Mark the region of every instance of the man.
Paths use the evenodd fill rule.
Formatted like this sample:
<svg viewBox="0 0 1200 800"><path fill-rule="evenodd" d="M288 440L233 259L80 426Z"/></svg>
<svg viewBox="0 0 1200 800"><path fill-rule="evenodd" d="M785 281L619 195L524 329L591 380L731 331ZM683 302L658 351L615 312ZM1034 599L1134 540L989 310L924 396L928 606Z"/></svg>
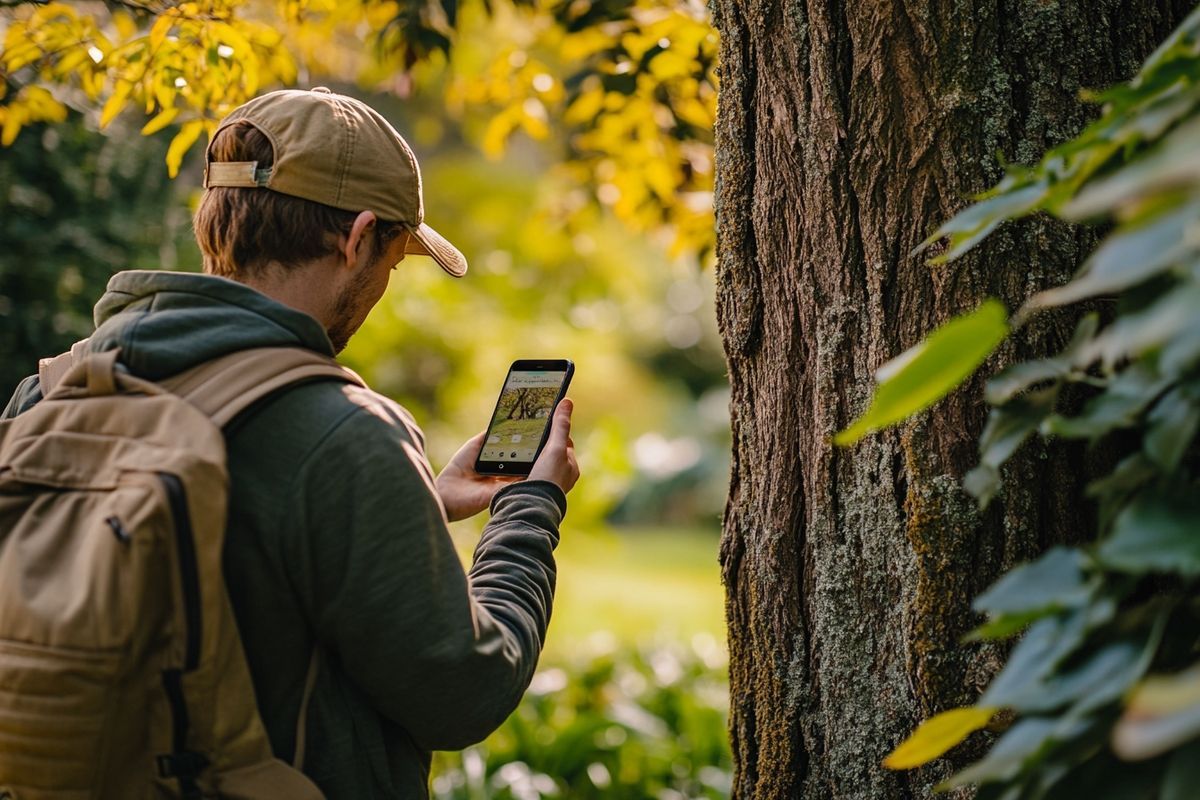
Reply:
<svg viewBox="0 0 1200 800"><path fill-rule="evenodd" d="M304 771L331 798L426 798L431 749L458 749L485 737L511 713L531 679L546 631L555 582L554 550L568 492L579 477L569 433L572 404L564 399L554 415L549 443L524 482L480 476L471 468L484 434L465 443L436 480L423 452L423 437L405 409L368 390L332 380L297 385L267 398L227 430L230 494L224 572L264 721L276 756L292 762L311 653L320 658L307 710ZM206 275L140 271L117 274L96 307L97 329L86 345L94 352L120 348L122 362L134 375L157 381L228 353L256 346L300 346L331 355L341 350L382 295L392 270L407 254L428 254L451 275L462 276L468 267L461 253L424 222L419 170L408 145L380 115L357 100L316 89L268 93L235 110L220 126L208 148L204 196L193 221ZM446 521L470 517L491 505L491 515L466 576L447 532ZM41 398L36 375L21 384L4 414L14 417Z"/></svg>

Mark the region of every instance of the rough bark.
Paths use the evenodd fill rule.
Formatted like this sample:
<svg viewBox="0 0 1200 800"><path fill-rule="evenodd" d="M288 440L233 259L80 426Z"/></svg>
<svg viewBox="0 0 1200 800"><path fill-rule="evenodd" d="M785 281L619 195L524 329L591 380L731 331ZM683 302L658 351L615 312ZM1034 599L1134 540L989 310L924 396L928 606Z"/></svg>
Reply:
<svg viewBox="0 0 1200 800"><path fill-rule="evenodd" d="M1092 511L1076 499L1087 469L1080 451L1061 448L1025 452L1008 468L1008 491L982 516L960 488L960 477L975 464L977 438L986 415L979 379L911 422L839 451L829 438L863 410L870 396L873 370L945 320L995 295L1012 307L1034 290L1067 279L1091 245L1091 235L1042 218L1007 226L974 254L947 267L931 268L909 254L932 230L1001 176L996 157L1026 163L1080 130L1092 112L1077 99L1080 88L1100 88L1127 77L1192 5L1172 0L974 1L963 0L711 0L722 41L717 149L718 313L732 385L733 467L721 552L731 654L731 734L736 766L734 797L761 800L928 797L932 785L956 765L949 759L913 773L888 773L878 763L923 717L974 700L1000 663L997 650L958 642L976 622L969 601L1004 569L1058 542L1088 537ZM988 368L1065 343L1071 319L1045 319L989 363Z"/></svg>

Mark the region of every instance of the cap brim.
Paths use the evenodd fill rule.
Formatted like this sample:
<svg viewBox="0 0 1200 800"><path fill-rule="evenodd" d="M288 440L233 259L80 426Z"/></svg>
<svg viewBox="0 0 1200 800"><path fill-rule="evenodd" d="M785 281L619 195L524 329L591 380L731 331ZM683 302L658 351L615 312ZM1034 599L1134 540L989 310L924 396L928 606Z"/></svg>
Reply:
<svg viewBox="0 0 1200 800"><path fill-rule="evenodd" d="M467 273L468 265L465 256L445 238L424 222L418 226L409 228L411 235L405 248L406 254L427 255L434 259L446 272L455 277L461 277Z"/></svg>

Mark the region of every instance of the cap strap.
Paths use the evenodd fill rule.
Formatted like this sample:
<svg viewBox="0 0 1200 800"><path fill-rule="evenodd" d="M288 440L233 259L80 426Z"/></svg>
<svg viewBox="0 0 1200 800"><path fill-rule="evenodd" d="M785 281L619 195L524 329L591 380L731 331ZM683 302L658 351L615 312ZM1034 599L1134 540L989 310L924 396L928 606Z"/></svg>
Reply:
<svg viewBox="0 0 1200 800"><path fill-rule="evenodd" d="M219 187L248 187L253 188L266 186L272 172L272 167L257 169L257 161L248 161L244 162L212 162L207 165L205 172L204 188Z"/></svg>

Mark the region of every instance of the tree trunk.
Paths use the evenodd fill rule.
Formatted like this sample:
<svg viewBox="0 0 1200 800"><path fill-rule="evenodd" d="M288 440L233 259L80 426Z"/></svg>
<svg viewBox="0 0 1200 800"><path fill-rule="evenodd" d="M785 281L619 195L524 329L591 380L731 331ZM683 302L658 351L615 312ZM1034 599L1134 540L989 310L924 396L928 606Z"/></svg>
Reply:
<svg viewBox="0 0 1200 800"><path fill-rule="evenodd" d="M1001 176L996 156L1024 164L1082 129L1092 112L1077 99L1080 88L1101 88L1128 77L1192 4L1175 0L1035 0L967 3L960 0L882 0L847 4L822 0L712 0L722 39L717 149L718 311L732 386L733 466L721 551L729 629L734 797L758 800L928 797L935 782L979 752L979 745L913 773L888 773L879 762L920 720L942 709L972 703L1000 664L1001 650L958 642L977 622L969 602L1004 570L1055 543L1090 537L1093 511L1078 500L1087 473L1080 449L1028 447L1006 470L1007 489L982 516L960 488L960 477L977 462L976 442L986 415L979 378L916 419L844 450L832 447L829 438L866 407L876 368L946 319L996 295L1013 308L1030 292L1066 280L1094 242L1087 232L1040 218L1002 228L974 254L950 265L933 269L909 253L941 223ZM1042 320L989 363L987 369L1064 344L1074 321L1065 315Z"/></svg>

